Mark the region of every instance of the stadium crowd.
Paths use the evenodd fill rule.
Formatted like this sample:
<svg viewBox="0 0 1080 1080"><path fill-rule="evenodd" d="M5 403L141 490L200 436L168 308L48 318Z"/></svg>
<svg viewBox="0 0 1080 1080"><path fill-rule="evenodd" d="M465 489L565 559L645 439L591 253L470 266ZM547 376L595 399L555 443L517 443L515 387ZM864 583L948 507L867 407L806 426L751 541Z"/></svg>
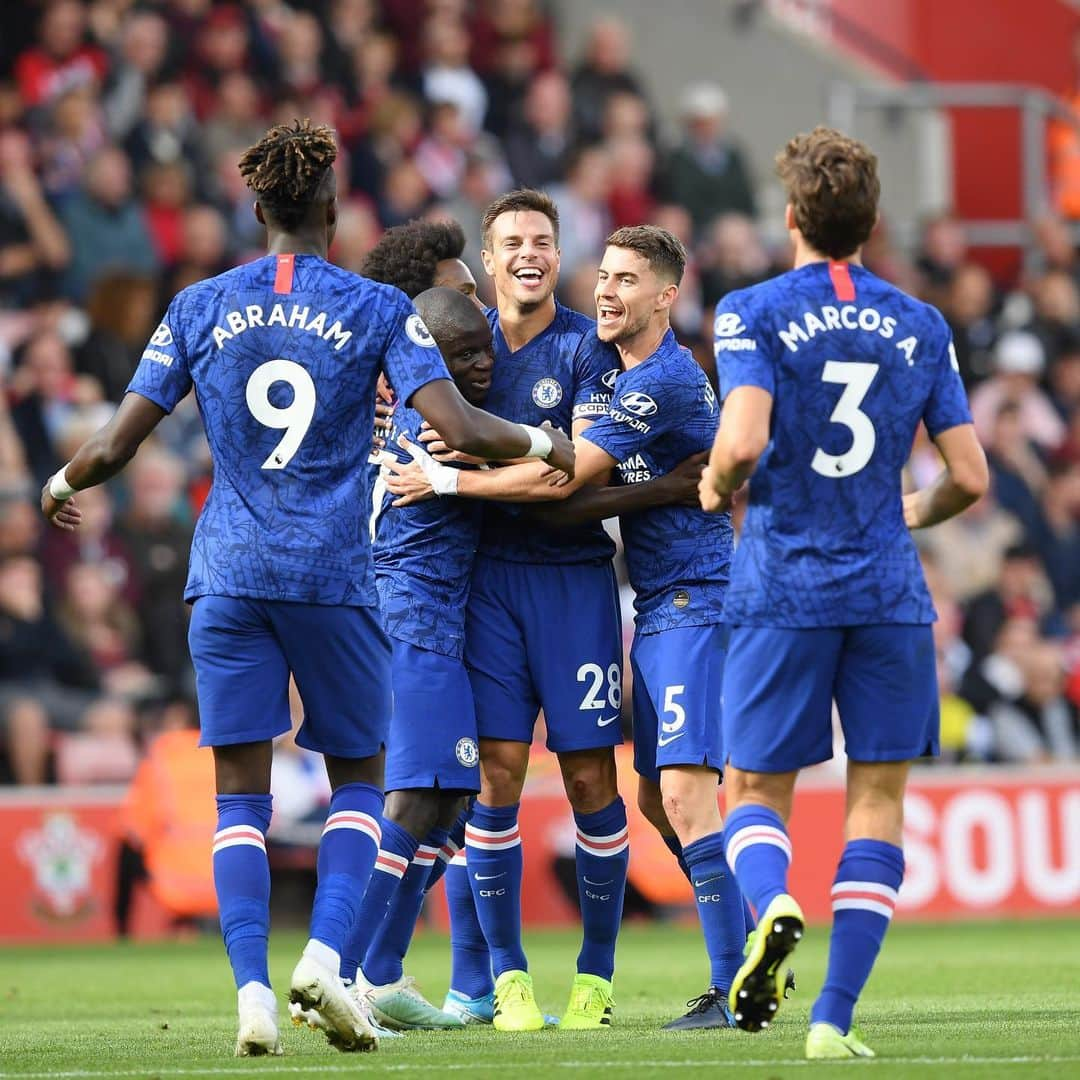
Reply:
<svg viewBox="0 0 1080 1080"><path fill-rule="evenodd" d="M542 0L156 0L56 0L5 4L0 74L0 780L18 783L126 780L149 731L190 722L194 709L183 590L192 525L210 485L208 454L194 400L184 401L118 483L79 494L85 522L77 534L45 529L36 508L39 488L114 408L171 295L186 285L262 253L262 235L236 162L270 123L307 115L338 130L340 215L333 259L356 271L382 230L426 214L460 220L470 241L465 256L485 293L478 241L483 207L511 186L543 186L556 198L563 224L561 295L569 305L592 314L595 268L610 230L649 221L671 229L693 253L673 321L681 339L711 371L711 311L723 294L784 270L788 252L767 248L756 220L755 182L729 129L727 97L711 82L686 87L677 139L665 142L643 79L630 63L630 29L613 15L596 20L581 56L565 62L554 23ZM946 214L927 221L914 256L895 249L883 222L864 254L869 269L942 308L953 328L957 356L993 473L993 491L969 512L920 537L937 608L943 756L948 760L1029 762L1080 758L1080 260L1066 226L1050 216L1036 225L1037 270L1000 283L971 255L957 221ZM929 441L917 443L909 468L924 483L938 466Z"/></svg>

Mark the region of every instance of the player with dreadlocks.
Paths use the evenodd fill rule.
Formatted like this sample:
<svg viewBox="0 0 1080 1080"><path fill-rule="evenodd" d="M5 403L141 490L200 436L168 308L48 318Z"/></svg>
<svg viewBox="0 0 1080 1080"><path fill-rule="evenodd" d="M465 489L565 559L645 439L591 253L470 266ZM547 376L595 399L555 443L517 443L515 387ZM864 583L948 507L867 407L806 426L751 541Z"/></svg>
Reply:
<svg viewBox="0 0 1080 1080"><path fill-rule="evenodd" d="M330 128L299 121L274 127L241 158L240 170L256 197L255 214L267 229L268 256L182 290L151 338L113 420L87 441L42 490L42 512L60 528L76 529L82 516L72 496L117 474L156 426L194 386L214 462L214 484L195 530L185 597L193 605L189 638L196 679L203 744L213 747L219 810L212 858L224 939L238 990L238 1055L279 1054L277 1008L267 972L270 879L264 839L271 815L270 776L273 739L289 729L288 682L294 676L306 711L297 743L324 754L333 794L318 856L319 877L308 942L292 976L290 999L321 1013L331 1042L342 1050L374 1050L379 1042L365 1004L346 992L338 974L340 956L379 854L383 752L390 712L390 648L379 621L368 531L358 508L370 503L370 474L364 466L371 446L376 378L385 369L400 399L428 420L461 451L493 457L536 456L572 472L573 446L560 432L505 422L469 405L457 390L423 321L403 293L335 267L326 258L336 223L335 141Z"/></svg>

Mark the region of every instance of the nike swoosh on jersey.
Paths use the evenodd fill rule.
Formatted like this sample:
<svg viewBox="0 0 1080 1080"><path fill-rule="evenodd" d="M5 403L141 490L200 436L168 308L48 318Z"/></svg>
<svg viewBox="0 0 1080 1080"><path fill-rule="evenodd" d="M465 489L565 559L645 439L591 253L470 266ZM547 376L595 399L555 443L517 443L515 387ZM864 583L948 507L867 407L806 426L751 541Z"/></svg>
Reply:
<svg viewBox="0 0 1080 1080"><path fill-rule="evenodd" d="M605 719L597 719L597 727L602 727L607 726L619 719L619 715L617 714Z"/></svg>
<svg viewBox="0 0 1080 1080"><path fill-rule="evenodd" d="M487 875L473 874L476 881L486 881L495 880L504 876L506 876L506 872L494 875Z"/></svg>
<svg viewBox="0 0 1080 1080"><path fill-rule="evenodd" d="M658 737L657 742L657 746L662 748L686 734L686 732L681 732L666 737L662 736Z"/></svg>

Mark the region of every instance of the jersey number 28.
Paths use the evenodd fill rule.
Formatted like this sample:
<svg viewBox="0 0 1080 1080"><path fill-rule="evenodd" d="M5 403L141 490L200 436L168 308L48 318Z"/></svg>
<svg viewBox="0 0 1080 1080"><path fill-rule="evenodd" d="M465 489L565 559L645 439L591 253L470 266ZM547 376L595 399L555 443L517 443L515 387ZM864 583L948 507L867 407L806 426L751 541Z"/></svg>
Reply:
<svg viewBox="0 0 1080 1080"><path fill-rule="evenodd" d="M830 422L844 425L851 433L851 446L844 454L833 455L817 447L811 463L813 470L821 476L832 478L848 477L860 472L869 462L876 446L876 432L871 419L860 407L879 369L879 364L855 362L827 361L821 377L824 382L842 384L844 389L830 417Z"/></svg>
<svg viewBox="0 0 1080 1080"><path fill-rule="evenodd" d="M252 372L246 386L246 401L251 414L259 423L274 429L285 429L285 434L262 464L261 469L283 469L297 452L311 423L316 405L316 387L308 371L296 362L284 359L275 359L263 363ZM284 382L292 388L293 398L290 404L284 407L275 406L269 399L270 387L277 382Z"/></svg>

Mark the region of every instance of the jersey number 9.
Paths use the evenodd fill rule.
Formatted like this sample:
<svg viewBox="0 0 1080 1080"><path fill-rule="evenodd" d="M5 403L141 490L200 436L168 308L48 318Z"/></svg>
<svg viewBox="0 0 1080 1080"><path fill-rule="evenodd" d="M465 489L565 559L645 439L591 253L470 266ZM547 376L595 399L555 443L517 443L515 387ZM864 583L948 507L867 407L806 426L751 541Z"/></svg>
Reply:
<svg viewBox="0 0 1080 1080"><path fill-rule="evenodd" d="M843 478L859 473L869 462L876 446L876 432L871 419L860 407L879 368L879 364L855 362L827 361L821 377L824 382L842 384L844 389L830 417L830 422L843 425L849 429L852 439L850 448L843 454L833 455L818 447L811 462L812 469L820 475L829 478Z"/></svg>
<svg viewBox="0 0 1080 1080"><path fill-rule="evenodd" d="M275 359L263 363L253 371L246 384L246 401L251 414L260 423L272 429L285 429L285 434L262 464L261 469L283 469L297 452L309 428L316 407L316 391L314 383L308 371L296 362L284 359ZM290 405L279 407L271 402L269 396L270 387L279 381L292 387L293 397Z"/></svg>

